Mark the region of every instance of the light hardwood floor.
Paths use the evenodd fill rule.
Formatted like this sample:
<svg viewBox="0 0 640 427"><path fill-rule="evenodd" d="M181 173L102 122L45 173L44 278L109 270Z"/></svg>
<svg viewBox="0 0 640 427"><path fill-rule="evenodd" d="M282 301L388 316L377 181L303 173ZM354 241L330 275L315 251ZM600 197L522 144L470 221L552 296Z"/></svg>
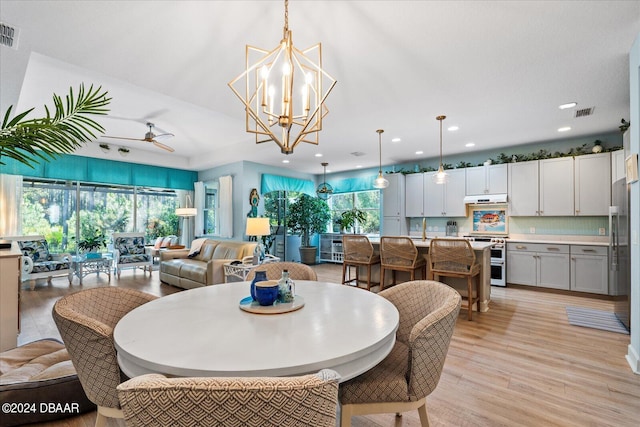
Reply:
<svg viewBox="0 0 640 427"><path fill-rule="evenodd" d="M568 325L565 307L569 305L607 310L611 310L613 303L605 298L598 299L558 292L548 292L519 287L492 288L491 311L474 316L470 323L462 313L459 317L439 386L426 400L431 426L640 426L640 375L634 375L625 359L630 336ZM54 279L52 286L38 285L34 291L23 289L21 293L22 328L19 344L45 337L60 337L51 316L51 308L59 297L81 288L75 279L71 289L64 278ZM166 295L180 290L159 282L158 271L150 279L139 271L124 270L120 279L90 276L85 278L83 288L108 285L134 288L157 295ZM419 426L417 411L398 418L391 414L353 418L353 426ZM95 412L63 420L39 425L53 427L92 427L95 421ZM315 267L320 280L340 282L341 265L322 264ZM109 426L124 426L124 422L110 421Z"/></svg>

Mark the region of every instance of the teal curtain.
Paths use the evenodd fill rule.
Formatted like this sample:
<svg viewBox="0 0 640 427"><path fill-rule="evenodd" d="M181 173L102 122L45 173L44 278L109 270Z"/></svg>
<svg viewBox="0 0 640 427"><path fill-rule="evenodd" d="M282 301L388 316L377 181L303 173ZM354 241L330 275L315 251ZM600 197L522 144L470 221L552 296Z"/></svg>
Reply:
<svg viewBox="0 0 640 427"><path fill-rule="evenodd" d="M349 178L336 181L327 180L327 183L333 186L334 194L354 192L376 190L373 186L374 181L378 175L376 174L370 176Z"/></svg>
<svg viewBox="0 0 640 427"><path fill-rule="evenodd" d="M6 164L0 166L0 174L19 175L35 178L42 178L72 180L95 183L144 186L173 189L193 190L194 184L197 180L198 172L177 169L100 159L70 155L61 155L60 157L49 162L43 161L31 168L10 158L4 157L0 160Z"/></svg>
<svg viewBox="0 0 640 427"><path fill-rule="evenodd" d="M289 177L267 174L263 174L261 181L261 194L265 194L274 191L295 191L305 193L312 196L315 196L315 185L312 181Z"/></svg>

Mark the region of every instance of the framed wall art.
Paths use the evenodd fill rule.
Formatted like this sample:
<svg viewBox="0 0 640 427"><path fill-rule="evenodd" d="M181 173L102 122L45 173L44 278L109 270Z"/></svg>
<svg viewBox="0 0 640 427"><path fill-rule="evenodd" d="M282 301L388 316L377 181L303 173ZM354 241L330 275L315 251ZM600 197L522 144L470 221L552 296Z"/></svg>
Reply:
<svg viewBox="0 0 640 427"><path fill-rule="evenodd" d="M508 225L507 208L506 206L496 207L475 206L471 207L472 225L471 234L505 235L508 234Z"/></svg>

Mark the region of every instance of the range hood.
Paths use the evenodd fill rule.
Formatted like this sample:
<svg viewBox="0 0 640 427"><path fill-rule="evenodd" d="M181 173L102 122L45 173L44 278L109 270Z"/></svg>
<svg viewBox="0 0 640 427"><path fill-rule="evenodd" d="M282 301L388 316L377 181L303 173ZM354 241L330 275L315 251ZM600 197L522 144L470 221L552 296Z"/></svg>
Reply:
<svg viewBox="0 0 640 427"><path fill-rule="evenodd" d="M467 196L463 199L465 204L490 204L507 203L507 194L489 194L485 195L479 195Z"/></svg>

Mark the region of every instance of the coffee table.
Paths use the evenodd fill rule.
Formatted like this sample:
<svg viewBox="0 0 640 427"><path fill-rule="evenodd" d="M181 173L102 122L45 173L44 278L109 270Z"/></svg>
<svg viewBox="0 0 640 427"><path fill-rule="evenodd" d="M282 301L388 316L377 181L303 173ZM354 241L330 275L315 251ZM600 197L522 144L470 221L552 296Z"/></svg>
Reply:
<svg viewBox="0 0 640 427"><path fill-rule="evenodd" d="M110 254L103 254L101 258L87 258L84 256L72 256L71 266L74 274L79 278L80 285L82 285L83 278L90 274L95 273L98 277L101 272L107 274L110 282L113 260Z"/></svg>

